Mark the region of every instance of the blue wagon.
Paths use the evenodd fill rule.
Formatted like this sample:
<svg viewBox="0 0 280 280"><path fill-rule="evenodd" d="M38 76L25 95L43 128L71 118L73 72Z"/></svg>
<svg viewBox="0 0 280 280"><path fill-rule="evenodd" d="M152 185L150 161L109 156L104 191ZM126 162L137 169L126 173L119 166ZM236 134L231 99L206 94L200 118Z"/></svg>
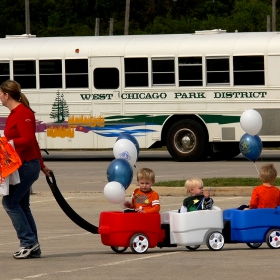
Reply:
<svg viewBox="0 0 280 280"><path fill-rule="evenodd" d="M223 211L223 218L224 222L223 235L225 239L225 243L245 243L251 248L257 248L261 246L263 242L266 242L269 247L275 249L280 248L280 207L273 209L253 209L241 211L236 209L228 209Z"/></svg>

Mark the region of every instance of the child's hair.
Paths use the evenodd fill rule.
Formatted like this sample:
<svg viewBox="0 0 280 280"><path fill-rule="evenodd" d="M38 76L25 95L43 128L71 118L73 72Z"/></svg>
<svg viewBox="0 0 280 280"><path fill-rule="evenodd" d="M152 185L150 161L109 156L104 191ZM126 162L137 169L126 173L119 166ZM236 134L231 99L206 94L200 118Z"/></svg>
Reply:
<svg viewBox="0 0 280 280"><path fill-rule="evenodd" d="M273 183L275 180L277 176L277 171L274 166L273 164L264 164L260 169L259 175L259 179L264 183Z"/></svg>
<svg viewBox="0 0 280 280"><path fill-rule="evenodd" d="M137 181L144 179L146 179L152 182L152 185L155 181L155 175L154 171L148 168L142 168L138 170L137 175Z"/></svg>
<svg viewBox="0 0 280 280"><path fill-rule="evenodd" d="M190 193L190 190L198 186L203 186L203 181L199 178L188 178L190 179L186 180L185 185L186 190L187 188L187 193Z"/></svg>

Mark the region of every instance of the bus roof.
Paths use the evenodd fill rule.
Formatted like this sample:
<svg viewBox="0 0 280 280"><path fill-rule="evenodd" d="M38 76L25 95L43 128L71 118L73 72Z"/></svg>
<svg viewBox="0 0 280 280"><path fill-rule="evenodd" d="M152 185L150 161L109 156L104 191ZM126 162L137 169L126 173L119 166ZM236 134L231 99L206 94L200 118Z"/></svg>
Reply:
<svg viewBox="0 0 280 280"><path fill-rule="evenodd" d="M192 56L218 56L241 55L280 55L280 33L276 32L269 32L227 33L223 32L219 33L206 33L186 34L146 35L97 36L56 37L13 36L0 39L0 60L20 59L60 59L83 58L101 56L150 57L148 56L159 57Z"/></svg>

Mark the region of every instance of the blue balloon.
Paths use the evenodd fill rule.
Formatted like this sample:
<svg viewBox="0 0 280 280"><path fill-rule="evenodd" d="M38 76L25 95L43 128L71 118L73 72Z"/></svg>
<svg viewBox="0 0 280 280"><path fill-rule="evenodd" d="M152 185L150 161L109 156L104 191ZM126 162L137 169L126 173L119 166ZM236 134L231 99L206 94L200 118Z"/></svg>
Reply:
<svg viewBox="0 0 280 280"><path fill-rule="evenodd" d="M140 150L139 144L135 137L133 136L128 133L121 133L116 140L116 142L121 139L125 139L129 140L135 145L137 152L137 158L138 158Z"/></svg>
<svg viewBox="0 0 280 280"><path fill-rule="evenodd" d="M133 176L133 170L129 162L126 160L122 158L118 158L118 159L113 160L109 165L107 169L107 176L108 182L110 182L114 181L118 182L126 189L128 188L132 180Z"/></svg>
<svg viewBox="0 0 280 280"><path fill-rule="evenodd" d="M252 136L252 135L246 133L246 134L243 135L240 140L239 147L242 154L248 159L254 162L258 159L261 154L262 150L262 142L259 136L257 135Z"/></svg>

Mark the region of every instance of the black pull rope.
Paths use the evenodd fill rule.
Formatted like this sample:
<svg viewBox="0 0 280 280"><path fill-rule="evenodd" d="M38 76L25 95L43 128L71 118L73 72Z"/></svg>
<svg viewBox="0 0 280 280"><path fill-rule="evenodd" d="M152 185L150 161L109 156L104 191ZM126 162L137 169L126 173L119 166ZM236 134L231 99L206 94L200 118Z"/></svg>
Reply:
<svg viewBox="0 0 280 280"><path fill-rule="evenodd" d="M79 226L87 231L92 233L94 234L98 234L98 227L95 226L85 220L75 212L67 202L61 193L56 183L56 181L55 177L53 173L50 173L51 177L46 176L46 179L49 186L57 202L66 215L75 223Z"/></svg>

